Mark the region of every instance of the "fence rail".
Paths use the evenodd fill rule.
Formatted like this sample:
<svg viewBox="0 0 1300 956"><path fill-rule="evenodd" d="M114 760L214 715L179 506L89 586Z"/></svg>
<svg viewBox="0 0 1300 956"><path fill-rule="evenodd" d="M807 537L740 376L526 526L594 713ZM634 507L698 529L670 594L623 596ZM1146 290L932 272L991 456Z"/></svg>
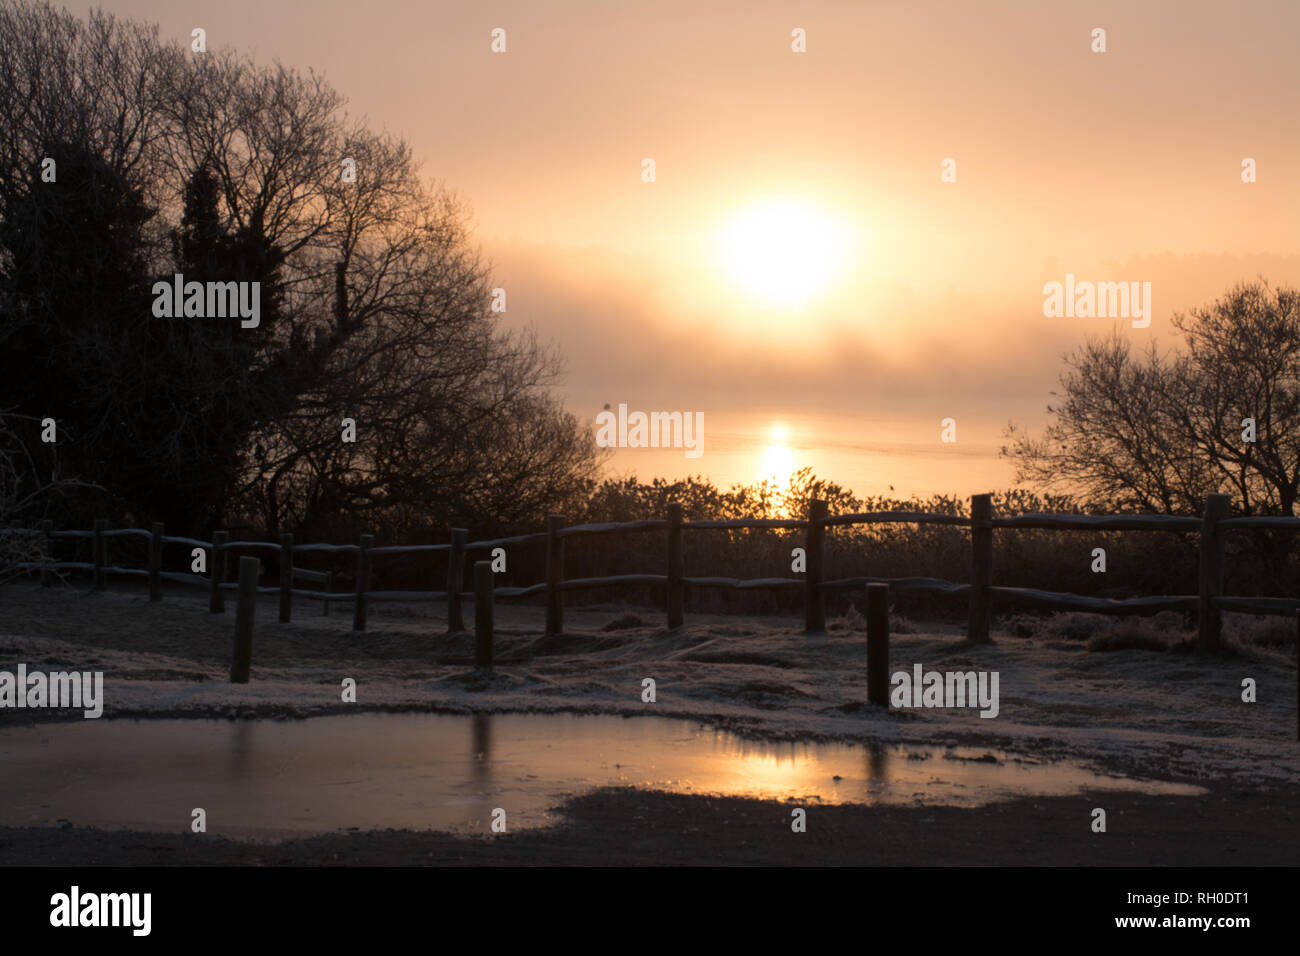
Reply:
<svg viewBox="0 0 1300 956"><path fill-rule="evenodd" d="M1056 515L1036 513L994 517L991 495L972 496L970 516L903 511L828 514L826 501L812 500L806 519L683 520L681 504L670 504L668 518L568 526L564 516L550 516L546 531L470 542L465 529L452 529L449 543L373 546L372 535L362 535L357 544L296 543L288 533L280 541L230 540L227 531L215 531L212 541L165 534L163 527L110 529L99 519L92 530L54 530L47 521L40 529L7 529L1 533L45 538L45 560L18 563L19 570L38 571L47 586L53 569L92 571L95 589L104 589L107 574L148 578L151 600L162 600L162 581L210 588L212 612L224 612L224 592L238 588L228 577L228 553L277 555L280 573L278 586L257 586L256 594L280 594L280 621L291 621L293 598L321 601L326 615L332 602L352 604L355 630L365 631L367 601L448 602L448 632L464 631L462 602L475 599L476 590L465 588L464 567L468 554L510 546L546 544L546 580L529 585L491 588L496 598L546 597L546 633L563 630L563 593L605 587L655 586L665 588L669 628L682 626L685 587L737 590L804 590L806 631L825 629L824 595L884 585L895 591L969 596L968 640L987 642L993 601L1027 604L1042 608L1118 615L1197 610L1199 648L1213 652L1221 643L1221 613L1226 610L1281 615L1300 613L1300 598L1224 596L1224 532L1283 528L1300 531L1300 517L1270 516L1228 518L1228 496L1210 495L1202 518L1160 515ZM992 583L994 531L1025 529L1061 531L1158 531L1200 535L1200 569L1197 593L1110 599ZM883 523L935 524L970 528L972 580L964 583L929 577L855 577L825 580L825 534L832 528ZM683 568L682 531L749 530L803 530L806 569L802 576L746 579L718 576L688 576ZM667 531L667 573L636 573L565 579L563 569L564 541L585 536ZM448 554L447 577L440 590L383 591L370 589L370 570L373 559L429 553ZM356 555L355 587L350 593L333 590L333 572L313 571L293 564L293 557L308 554ZM128 568L108 563L109 538L136 537L149 540L148 569ZM163 546L183 546L206 551L208 574L162 571ZM92 561L53 561L50 551L54 539L91 539Z"/></svg>
<svg viewBox="0 0 1300 956"><path fill-rule="evenodd" d="M804 590L805 631L824 631L826 593L866 590L869 703L888 707L888 597L890 590L969 596L967 640L988 643L993 599L1051 609L1117 615L1196 610L1198 621L1198 649L1212 653L1222 644L1223 610L1293 616L1297 629L1297 660L1300 664L1300 598L1224 596L1225 532L1270 529L1300 530L1300 517L1270 516L1230 518L1228 495L1209 495L1202 518L1156 515L993 515L992 495L973 495L969 516L899 511L829 515L827 501L813 499L805 520L753 519L683 521L681 503L669 503L667 518L568 526L564 515L548 516L546 531L469 543L467 529L451 528L448 543L373 547L373 535L362 534L357 545L296 544L292 534L281 534L281 542L231 541L227 530L214 531L212 541L163 534L165 527L108 529L106 520L96 519L93 530L55 530L47 519L40 529L0 529L0 534L43 537L43 560L15 563L17 569L40 572L42 586L49 586L55 569L91 571L95 590L105 589L107 574L147 578L150 601L163 600L162 581L208 588L210 612L224 613L224 592L239 591L230 681L245 684L249 679L257 594L279 594L279 621L290 622L293 598L320 600L327 615L331 603L351 602L355 631L365 631L369 601L447 602L447 633L464 633L463 600L473 601L476 667L492 668L495 598L545 597L547 635L563 631L563 593L590 588L651 585L665 587L668 628L682 627L685 587L742 590ZM1198 593L1112 599L993 584L994 530L1156 531L1199 534ZM966 583L927 577L859 577L825 580L824 545L828 528L881 523L935 524L970 528L972 578ZM805 570L802 578L775 577L751 579L685 575L682 545L682 530L749 530L803 530ZM638 573L568 579L563 574L564 541L570 537L666 530L668 573ZM370 589L371 561L376 557L447 552L446 587L436 591ZM546 581L525 586L495 587L491 561L474 561L471 591L464 591L464 564L468 553L545 543ZM351 594L333 590L333 572L309 570L292 564L298 554L356 554L355 588ZM109 538L140 537L148 540L148 569L120 567L108 563ZM206 553L208 575L161 570L165 545L183 545ZM279 585L258 587L261 561L245 553L238 557L238 583L227 582L227 554L252 551L278 556ZM92 561L53 561L54 539L91 539ZM1297 673L1297 740L1300 736L1300 669ZM324 588L294 588L295 580Z"/></svg>

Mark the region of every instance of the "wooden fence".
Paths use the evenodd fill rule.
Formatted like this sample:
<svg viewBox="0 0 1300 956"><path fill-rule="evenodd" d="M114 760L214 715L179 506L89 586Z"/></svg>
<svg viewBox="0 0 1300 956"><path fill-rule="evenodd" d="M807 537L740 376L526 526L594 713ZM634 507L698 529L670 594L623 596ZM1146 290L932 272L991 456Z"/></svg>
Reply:
<svg viewBox="0 0 1300 956"><path fill-rule="evenodd" d="M996 518L990 494L972 496L970 516L899 511L830 515L825 501L812 500L807 519L683 520L681 503L669 504L667 518L569 526L564 515L550 515L544 532L469 542L466 529L451 528L448 543L375 547L373 535L361 534L358 544L295 543L293 534L282 534L279 542L231 541L226 531L216 531L212 541L166 535L160 522L149 529L108 529L105 520L97 520L93 530L54 530L47 520L40 529L10 529L5 533L44 536L44 560L24 562L17 567L38 572L47 586L53 569L90 570L96 590L103 590L108 574L147 577L150 600L161 600L163 580L208 588L210 612L224 612L224 592L239 587L228 580L227 555L247 551L278 556L279 586L256 588L258 594L279 594L279 620L290 622L294 597L319 601L352 603L354 630L365 631L368 603L390 601L447 602L449 633L464 631L463 601L474 600L478 614L485 592L497 599L545 595L545 633L554 635L563 631L563 594L568 591L605 587L663 585L668 628L684 625L684 588L787 589L803 591L805 631L825 630L825 594L837 591L860 591L872 584L886 584L893 590L969 596L968 640L988 643L993 599L1051 609L1117 615L1196 610L1198 618L1198 649L1209 652L1220 648L1223 610L1294 616L1300 613L1300 599L1281 597L1236 597L1223 595L1225 532L1272 528L1300 529L1300 517L1228 517L1228 495L1210 495L1202 518L1155 515L1071 515L1027 514ZM1199 534L1200 553L1198 594L1110 599L993 584L994 530L1043 529L1062 531L1160 531ZM881 523L941 524L971 528L971 576L967 583L924 577L826 579L824 557L826 532L835 527ZM682 546L683 531L797 528L805 534L806 573L801 576L746 579L685 574ZM565 542L582 536L666 532L666 572L565 579L563 571ZM490 567L483 580L476 564L475 591L465 591L462 576L466 556L500 547L545 545L546 580L525 587L493 587ZM445 551L449 559L442 590L371 591L371 564L376 558ZM332 575L294 566L294 556L310 554L355 554L355 587L351 593L332 591ZM171 544L206 550L208 576L162 571L163 547ZM148 569L117 567L108 561L109 540L129 536L148 538ZM89 537L92 547L92 562L51 561L54 540ZM323 586L323 590L294 587L295 581Z"/></svg>
<svg viewBox="0 0 1300 956"><path fill-rule="evenodd" d="M1202 518L1153 515L1026 515L995 517L990 494L972 496L969 516L899 511L829 515L827 501L812 500L807 519L683 520L681 503L669 503L666 519L567 526L565 515L548 516L546 531L468 543L466 529L452 528L446 544L374 547L372 534L362 534L357 545L296 544L292 534L282 534L279 542L231 541L227 531L215 531L211 542L165 534L162 522L149 529L108 529L106 520L96 520L92 531L54 529L48 520L38 529L0 529L1 534L43 536L42 560L17 563L19 569L39 572L42 585L49 586L53 569L90 570L95 590L104 590L108 574L147 577L150 601L161 601L163 580L208 588L210 612L224 613L224 591L239 589L231 681L248 682L256 594L279 593L279 621L290 622L294 597L321 600L327 615L330 601L352 601L354 631L365 631L370 601L447 601L447 633L464 632L462 602L467 597L475 603L476 667L493 667L493 611L495 598L545 595L545 634L563 631L563 593L570 590L639 585L663 585L668 628L684 626L684 587L734 589L802 589L806 632L825 630L824 597L829 592L866 589L869 702L888 707L888 598L890 590L969 595L968 640L988 643L993 598L1051 609L1118 615L1196 610L1198 619L1198 649L1209 653L1221 648L1223 610L1292 616L1297 623L1297 661L1300 665L1300 598L1224 596L1225 532L1264 529L1300 529L1300 518L1279 516L1229 518L1229 495L1209 495ZM993 584L994 530L1041 529L1060 531L1160 531L1199 534L1198 594L1108 599ZM880 523L943 524L970 528L971 574L968 584L926 577L879 578L863 577L825 580L825 532L834 527ZM803 529L806 573L800 578L739 579L685 575L681 535L683 530ZM666 574L628 574L565 580L563 573L564 547L568 537L666 531ZM443 591L370 591L371 561L377 557L446 551L449 559ZM495 588L490 561L475 561L472 592L463 591L464 557L500 547L545 543L546 580L529 586ZM294 566L295 554L356 554L355 588L351 594L332 591L332 574ZM148 569L117 567L108 562L109 539L128 536L148 538ZM162 571L162 553L167 544L205 550L208 576ZM279 586L258 587L259 562L249 554L240 556L238 583L227 582L227 555L243 550L278 555ZM51 561L54 540L90 538L92 562ZM1300 740L1300 667L1297 671L1297 736ZM294 581L321 585L325 590L299 589Z"/></svg>

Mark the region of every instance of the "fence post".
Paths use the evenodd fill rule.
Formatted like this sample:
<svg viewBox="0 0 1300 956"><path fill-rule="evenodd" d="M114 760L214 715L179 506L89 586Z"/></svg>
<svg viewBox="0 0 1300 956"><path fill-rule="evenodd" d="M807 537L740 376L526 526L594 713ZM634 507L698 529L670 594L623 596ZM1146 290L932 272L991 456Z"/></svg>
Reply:
<svg viewBox="0 0 1300 956"><path fill-rule="evenodd" d="M668 549L667 572L667 626L670 630L684 626L683 602L682 503L673 501L668 503L668 530L667 541Z"/></svg>
<svg viewBox="0 0 1300 956"><path fill-rule="evenodd" d="M820 590L824 572L823 564L824 554L825 526L818 523L828 515L828 501L821 499L811 499L809 503L808 520L805 547L806 568L805 587L805 632L825 631L825 596Z"/></svg>
<svg viewBox="0 0 1300 956"><path fill-rule="evenodd" d="M291 620L292 589L293 577L293 543L294 537L292 533L282 533L280 540L281 547L280 554L280 581L279 622L288 624Z"/></svg>
<svg viewBox="0 0 1300 956"><path fill-rule="evenodd" d="M890 679L889 670L889 628L888 611L889 589L888 584L874 583L867 586L867 604L866 608L868 699L870 704L888 707Z"/></svg>
<svg viewBox="0 0 1300 956"><path fill-rule="evenodd" d="M1224 584L1224 537L1217 523L1229 516L1230 496L1225 494L1211 494L1207 496L1200 539L1198 605L1198 651L1213 652L1219 650L1221 641L1222 613L1214 604L1214 599L1222 595Z"/></svg>
<svg viewBox="0 0 1300 956"><path fill-rule="evenodd" d="M106 585L105 567L106 563L106 539L103 534L107 527L107 519L95 519L92 543L94 569L93 578L93 588L97 591L104 590Z"/></svg>
<svg viewBox="0 0 1300 956"><path fill-rule="evenodd" d="M479 561L474 564L476 667L489 669L493 668L494 578L490 561Z"/></svg>
<svg viewBox="0 0 1300 956"><path fill-rule="evenodd" d="M228 541L229 535L228 531L213 531L213 540L210 555L211 561L210 572L210 613L224 613L224 597L221 587L226 577L226 554L225 547Z"/></svg>
<svg viewBox="0 0 1300 956"><path fill-rule="evenodd" d="M230 683L248 683L250 675L252 643L259 571L259 559L251 556L241 556L239 564L239 582L234 644L230 677Z"/></svg>
<svg viewBox="0 0 1300 956"><path fill-rule="evenodd" d="M463 587L463 574L465 547L467 542L468 530L460 528L450 528L451 537L446 585L448 596L448 635L465 631L461 598Z"/></svg>
<svg viewBox="0 0 1300 956"><path fill-rule="evenodd" d="M164 522L152 522L151 529L148 570L149 594L149 602L162 601L161 576L161 568L164 527Z"/></svg>
<svg viewBox="0 0 1300 956"><path fill-rule="evenodd" d="M561 634L563 630L562 593L560 586L563 580L563 540L558 533L566 524L566 517L562 515L548 515L547 520L547 529L546 588L547 602L545 636Z"/></svg>
<svg viewBox="0 0 1300 956"><path fill-rule="evenodd" d="M53 541L52 537L53 523L51 519L44 519L41 524L43 540L43 558L40 578L42 587L51 587L51 572L50 565L52 561L52 549Z"/></svg>
<svg viewBox="0 0 1300 956"><path fill-rule="evenodd" d="M357 560L356 589L354 605L354 618L353 631L362 631L366 630L367 613L365 592L369 590L370 578L370 558L368 552L374 540L374 534L361 534L359 543L360 547Z"/></svg>
<svg viewBox="0 0 1300 956"><path fill-rule="evenodd" d="M990 630L991 596L993 557L993 531L992 526L993 510L991 494L978 494L971 497L971 542L972 550L968 634L968 640L974 643L991 643Z"/></svg>

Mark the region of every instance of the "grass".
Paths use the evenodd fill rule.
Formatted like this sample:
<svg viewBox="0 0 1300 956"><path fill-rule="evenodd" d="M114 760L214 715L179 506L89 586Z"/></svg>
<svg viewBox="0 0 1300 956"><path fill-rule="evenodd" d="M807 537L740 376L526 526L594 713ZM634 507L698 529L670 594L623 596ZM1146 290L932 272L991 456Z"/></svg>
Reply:
<svg viewBox="0 0 1300 956"><path fill-rule="evenodd" d="M1107 616L1075 612L1059 612L1043 616L1022 614L1003 619L1002 625L1015 636L1038 639L1045 642L1082 643L1088 652L1111 652L1125 650L1158 652L1194 647L1197 638L1196 622L1189 616L1174 612L1165 612L1147 617L1112 618ZM1259 650L1291 658L1295 654L1297 625L1290 617L1228 613L1224 615L1223 641L1228 651Z"/></svg>

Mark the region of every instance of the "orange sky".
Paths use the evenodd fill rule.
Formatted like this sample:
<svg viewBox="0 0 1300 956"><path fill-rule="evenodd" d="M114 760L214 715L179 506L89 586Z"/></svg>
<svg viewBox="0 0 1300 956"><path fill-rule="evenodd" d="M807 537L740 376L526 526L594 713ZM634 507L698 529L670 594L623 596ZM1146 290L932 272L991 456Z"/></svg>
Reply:
<svg viewBox="0 0 1300 956"><path fill-rule="evenodd" d="M311 3L248 1L140 0L106 5L123 16L152 21L180 41L202 25L211 47L225 44L325 74L350 101L350 110L408 139L428 172L462 193L475 211L479 237L509 295L508 322L534 325L569 357L565 394L573 410L589 420L605 402L649 409L703 409L717 436L703 458L615 456L623 469L696 471L742 481L760 448L731 440L788 418L818 471L839 460L824 452L836 443L867 443L884 458L936 451L941 417L958 418L960 454L946 465L925 466L903 490L970 492L1005 475L995 455L1006 420L1039 423L1064 351L1110 321L1042 316L1043 282L1065 278L1151 282L1156 319L1148 330L1125 328L1136 343L1164 335L1170 311L1207 302L1242 278L1300 285L1300 143L1300 68L1292 46L1300 30L1300 3L818 3L719 2ZM842 267L799 314L728 275L716 237L743 210L773 198L801 203L834 221ZM874 492L909 469L863 466L850 484ZM1242 158L1258 161L1258 183L1241 183ZM492 28L507 30L507 53L490 53ZM1107 53L1089 50L1094 27L1107 30ZM807 53L791 53L791 30L806 30ZM940 182L940 162L956 159L957 182ZM640 180L645 156L656 160L656 182Z"/></svg>

